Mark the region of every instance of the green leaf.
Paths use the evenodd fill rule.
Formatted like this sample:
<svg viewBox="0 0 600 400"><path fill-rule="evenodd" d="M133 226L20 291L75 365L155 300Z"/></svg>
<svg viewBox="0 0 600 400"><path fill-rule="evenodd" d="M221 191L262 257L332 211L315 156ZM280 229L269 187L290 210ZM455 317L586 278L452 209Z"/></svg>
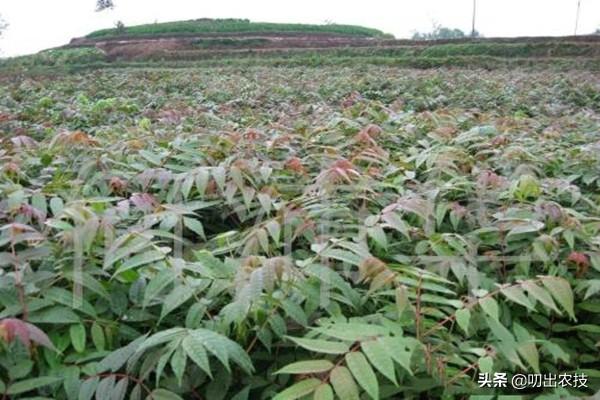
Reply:
<svg viewBox="0 0 600 400"><path fill-rule="evenodd" d="M64 207L64 203L62 199L59 197L55 197L51 198L49 203L53 216L58 216L62 211Z"/></svg>
<svg viewBox="0 0 600 400"><path fill-rule="evenodd" d="M151 392L150 397L153 400L183 400L180 396L175 393L172 392L165 389L159 388L160 389L156 389Z"/></svg>
<svg viewBox="0 0 600 400"><path fill-rule="evenodd" d="M362 261L361 257L349 251L338 249L326 249L320 253L321 256L335 259L353 265L358 266Z"/></svg>
<svg viewBox="0 0 600 400"><path fill-rule="evenodd" d="M78 400L89 400L93 397L96 390L98 386L100 381L100 377L93 377L82 380L78 396Z"/></svg>
<svg viewBox="0 0 600 400"><path fill-rule="evenodd" d="M263 252L268 254L269 252L269 245L268 234L266 230L264 229L257 229L255 232L255 237L257 238Z"/></svg>
<svg viewBox="0 0 600 400"><path fill-rule="evenodd" d="M198 329L189 331L189 335L196 341L200 342L204 349L215 356L230 373L229 358L230 358L238 365L248 373L252 373L253 369L252 362L247 354L240 345L228 338L218 333L205 329Z"/></svg>
<svg viewBox="0 0 600 400"><path fill-rule="evenodd" d="M139 150L138 154L145 159L156 166L161 166L162 164L162 160L163 156L159 154L155 154L150 152L146 150Z"/></svg>
<svg viewBox="0 0 600 400"><path fill-rule="evenodd" d="M504 325L492 318L486 316L485 319L493 335L500 340L497 344L500 353L510 361L525 370L525 366L522 363L516 350L517 342L512 334Z"/></svg>
<svg viewBox="0 0 600 400"><path fill-rule="evenodd" d="M195 233L201 238L206 241L206 238L203 226L201 222L195 219L187 217L184 217L183 220L185 227L189 229Z"/></svg>
<svg viewBox="0 0 600 400"><path fill-rule="evenodd" d="M159 386L160 380L163 376L163 372L167 365L170 358L174 352L178 345L178 341L175 341L168 344L165 348L157 362L155 366L155 386Z"/></svg>
<svg viewBox="0 0 600 400"><path fill-rule="evenodd" d="M114 387L111 394L110 399L111 400L123 400L127 394L127 390L129 382L128 378L121 378Z"/></svg>
<svg viewBox="0 0 600 400"><path fill-rule="evenodd" d="M313 400L333 400L334 398L333 390L329 384L320 384L322 385L318 386L314 393L314 395Z"/></svg>
<svg viewBox="0 0 600 400"><path fill-rule="evenodd" d="M273 400L293 400L301 398L315 391L315 390L322 382L318 379L314 378L310 378L296 383L273 397Z"/></svg>
<svg viewBox="0 0 600 400"><path fill-rule="evenodd" d="M518 286L507 286L500 290L503 295L510 300L516 303L520 304L524 306L530 310L535 310L534 306L525 294L522 288Z"/></svg>
<svg viewBox="0 0 600 400"><path fill-rule="evenodd" d="M185 369L187 360L186 353L182 347L178 347L173 354L170 361L171 368L177 379L178 385L182 387L183 376Z"/></svg>
<svg viewBox="0 0 600 400"><path fill-rule="evenodd" d="M146 339L137 350L139 352L144 351L149 348L165 343L174 341L178 339L181 339L186 336L187 332L185 328L176 327L160 331L159 331Z"/></svg>
<svg viewBox="0 0 600 400"><path fill-rule="evenodd" d="M383 229L379 226L375 226L367 229L368 234L381 248L386 249L387 249L388 244L386 235Z"/></svg>
<svg viewBox="0 0 600 400"><path fill-rule="evenodd" d="M118 270L113 274L113 278L114 277L126 271L133 269L137 267L155 262L161 260L165 259L165 253L157 250L150 250L134 256L130 258L119 266Z"/></svg>
<svg viewBox="0 0 600 400"><path fill-rule="evenodd" d="M576 319L574 312L574 298L573 293L569 284L565 279L558 277L541 277L543 285L547 288L554 298L563 308L567 312L571 319L575 321Z"/></svg>
<svg viewBox="0 0 600 400"><path fill-rule="evenodd" d="M528 293L531 296L548 308L555 311L556 313L560 314L560 312L556 306L549 293L543 288L531 281L523 281L522 286Z"/></svg>
<svg viewBox="0 0 600 400"><path fill-rule="evenodd" d="M44 298L76 310L82 312L95 319L97 316L96 312L94 308L90 302L83 298L73 299L73 292L65 289L56 287L53 287L43 291Z"/></svg>
<svg viewBox="0 0 600 400"><path fill-rule="evenodd" d="M127 233L117 239L106 252L103 264L103 269L107 270L115 263L120 260L133 254L139 253L143 250L148 248L151 244L151 237L149 234L139 235Z"/></svg>
<svg viewBox="0 0 600 400"><path fill-rule="evenodd" d="M286 336L289 340L291 340L298 345L308 350L319 353L330 354L344 354L349 350L349 346L345 343L328 341L319 339L314 339L298 338Z"/></svg>
<svg viewBox="0 0 600 400"><path fill-rule="evenodd" d="M535 344L535 337L528 332L523 326L515 322L513 325L513 329L518 343L517 350L523 359L533 368L534 372L538 373L540 372L539 365L539 353Z"/></svg>
<svg viewBox="0 0 600 400"><path fill-rule="evenodd" d="M268 323L271 328L276 335L280 337L284 336L287 331L287 327L284 319L278 314L274 314L268 319Z"/></svg>
<svg viewBox="0 0 600 400"><path fill-rule="evenodd" d="M478 303L485 313L496 320L499 320L499 309L498 304L494 298L490 297L486 297L479 299Z"/></svg>
<svg viewBox="0 0 600 400"><path fill-rule="evenodd" d="M416 339L399 337L387 337L379 338L378 340L395 362L402 366L411 375L413 375L410 364L413 351L418 342Z"/></svg>
<svg viewBox="0 0 600 400"><path fill-rule="evenodd" d="M61 382L63 378L57 377L52 377L46 376L44 377L39 377L28 379L21 381L13 383L8 387L5 393L8 395L15 395L39 389L39 388Z"/></svg>
<svg viewBox="0 0 600 400"><path fill-rule="evenodd" d="M95 399L97 400L101 400L109 398L113 390L116 379L114 375L110 375L104 378L99 382L96 392Z"/></svg>
<svg viewBox="0 0 600 400"><path fill-rule="evenodd" d="M205 168L198 168L195 175L195 180L196 188L199 194L203 196L205 194L209 179L209 173L207 169Z"/></svg>
<svg viewBox="0 0 600 400"><path fill-rule="evenodd" d="M275 220L270 220L265 226L266 228L275 243L279 243L280 239L281 229L281 225ZM259 197L260 199L260 194Z"/></svg>
<svg viewBox="0 0 600 400"><path fill-rule="evenodd" d="M195 291L193 287L186 285L178 285L164 298L160 316L159 321L163 319L167 315L176 309L190 299L194 295Z"/></svg>
<svg viewBox="0 0 600 400"><path fill-rule="evenodd" d="M227 371L220 365L216 365L216 371L215 378L207 385L205 393L206 399L217 400L226 400L226 396L228 396L228 392L231 385L231 374Z"/></svg>
<svg viewBox="0 0 600 400"><path fill-rule="evenodd" d="M442 223L449 208L449 204L445 203L440 203L435 207L435 212L436 226L440 227Z"/></svg>
<svg viewBox="0 0 600 400"><path fill-rule="evenodd" d="M403 313L410 304L408 295L408 291L405 285L400 285L396 287L395 294L395 300L398 317L399 319Z"/></svg>
<svg viewBox="0 0 600 400"><path fill-rule="evenodd" d="M574 249L575 243L575 238L573 230L569 229L567 229L562 232L563 237L569 246L570 249Z"/></svg>
<svg viewBox="0 0 600 400"><path fill-rule="evenodd" d="M104 358L97 366L97 371L102 372L110 370L110 371L115 372L120 369L146 340L146 336L144 335L124 346L114 351Z"/></svg>
<svg viewBox="0 0 600 400"><path fill-rule="evenodd" d="M141 400L142 398L142 388L140 384L136 384L133 388L130 393L129 399L127 400Z"/></svg>
<svg viewBox="0 0 600 400"><path fill-rule="evenodd" d="M251 386L249 385L247 385L235 395L230 399L233 400L248 400L251 388Z"/></svg>
<svg viewBox="0 0 600 400"><path fill-rule="evenodd" d="M32 195L31 200L31 205L35 208L40 211L45 215L47 211L47 207L46 198L42 193L36 193Z"/></svg>
<svg viewBox="0 0 600 400"><path fill-rule="evenodd" d="M183 339L182 346L189 358L201 369L212 379L212 375L208 358L207 353L201 341L196 339L192 336L188 336Z"/></svg>
<svg viewBox="0 0 600 400"><path fill-rule="evenodd" d="M228 371L230 371L229 362L229 356L224 339L229 340L214 332L203 329L198 329L190 332L190 336L195 340L201 343L205 350L206 350L218 359Z"/></svg>
<svg viewBox="0 0 600 400"><path fill-rule="evenodd" d="M511 345L516 345L516 341L514 337L510 331L503 325L494 318L486 317L486 321L490 329L492 334L501 341L507 343Z"/></svg>
<svg viewBox="0 0 600 400"><path fill-rule="evenodd" d="M143 306L146 307L152 302L158 300L160 293L176 279L176 275L174 271L168 269L164 270L157 275L151 279L145 290L144 295Z"/></svg>
<svg viewBox="0 0 600 400"><path fill-rule="evenodd" d="M516 349L516 343L512 343L506 342L501 341L496 344L497 352L507 359L511 363L523 370L527 369L525 365L522 362L520 358ZM488 319L491 321L493 319Z"/></svg>
<svg viewBox="0 0 600 400"><path fill-rule="evenodd" d="M27 359L22 359L13 363L8 370L8 375L11 381L15 381L19 379L23 378L30 374L34 365L34 361Z"/></svg>
<svg viewBox="0 0 600 400"><path fill-rule="evenodd" d="M85 328L83 324L79 324L75 325L71 325L69 329L70 336L73 347L79 354L85 351L86 339L86 332Z"/></svg>
<svg viewBox="0 0 600 400"><path fill-rule="evenodd" d="M484 356L484 357L479 358L478 363L479 371L483 373L491 373L493 370L493 361L492 357L488 356Z"/></svg>
<svg viewBox="0 0 600 400"><path fill-rule="evenodd" d="M251 359L244 349L237 343L224 337L226 347L230 358L243 370L248 374L252 374L254 371L254 367Z"/></svg>
<svg viewBox="0 0 600 400"><path fill-rule="evenodd" d="M506 240L510 239L512 236L521 234L528 233L536 232L545 227L544 223L538 221L532 220L527 220L518 224L508 232L506 236Z"/></svg>
<svg viewBox="0 0 600 400"><path fill-rule="evenodd" d="M311 360L307 361L301 361L297 362L287 365L274 373L276 374L298 374L319 373L327 371L333 368L334 364L328 360Z"/></svg>
<svg viewBox="0 0 600 400"><path fill-rule="evenodd" d="M323 327L312 328L313 330L321 334L334 338L346 341L351 341L353 342L371 339L381 336L385 336L389 334L388 329L378 325L355 322L344 323L340 322Z"/></svg>
<svg viewBox="0 0 600 400"><path fill-rule="evenodd" d="M100 324L96 322L92 323L91 332L92 341L97 350L101 351L105 349L105 338L104 331Z"/></svg>
<svg viewBox="0 0 600 400"><path fill-rule="evenodd" d="M358 388L350 372L347 368L342 366L337 366L339 367L334 368L330 374L330 381L337 395L340 399L349 400L359 400L359 393Z"/></svg>
<svg viewBox="0 0 600 400"><path fill-rule="evenodd" d="M284 299L281 303L282 307L284 310L287 316L291 317L293 320L304 327L308 325L308 319L305 312L302 308L298 303L288 299Z"/></svg>
<svg viewBox="0 0 600 400"><path fill-rule="evenodd" d="M70 308L59 306L53 306L55 307L46 308L42 310L31 313L29 317L29 322L37 324L43 323L48 324L67 324L80 323L80 319Z"/></svg>
<svg viewBox="0 0 600 400"><path fill-rule="evenodd" d="M209 252L205 250L195 251L194 255L199 264L206 268L208 270L216 277L228 277L230 273L235 273L231 268Z"/></svg>
<svg viewBox="0 0 600 400"><path fill-rule="evenodd" d="M392 382L397 385L397 383L393 361L389 353L381 342L377 340L373 340L369 341L361 342L361 348L373 366Z"/></svg>
<svg viewBox="0 0 600 400"><path fill-rule="evenodd" d="M570 363L570 355L566 352L557 344L550 341L540 341L543 348L551 354L555 362L558 363L559 359L566 363Z"/></svg>
<svg viewBox="0 0 600 400"><path fill-rule="evenodd" d="M399 215L392 211L393 212L387 212L382 214L381 218L392 228L398 231L403 235L409 240L411 240L411 238L408 225Z"/></svg>
<svg viewBox="0 0 600 400"><path fill-rule="evenodd" d="M82 281L77 280L77 283L81 283L85 288L109 301L111 297L104 287L102 283L101 283L90 274L86 272L82 272ZM67 277L75 282L73 273L69 271L64 273L65 277Z"/></svg>
<svg viewBox="0 0 600 400"><path fill-rule="evenodd" d="M456 316L456 321L460 328L466 333L468 332L470 321L471 314L469 309L467 308L464 308L457 310L455 314Z"/></svg>
<svg viewBox="0 0 600 400"><path fill-rule="evenodd" d="M347 366L358 383L369 395L372 399L379 399L379 385L375 373L365 357L361 352L351 352L346 354L345 358Z"/></svg>
<svg viewBox="0 0 600 400"><path fill-rule="evenodd" d="M576 330L589 333L600 334L600 325L592 324L579 324L581 325L577 325L570 327L570 330Z"/></svg>

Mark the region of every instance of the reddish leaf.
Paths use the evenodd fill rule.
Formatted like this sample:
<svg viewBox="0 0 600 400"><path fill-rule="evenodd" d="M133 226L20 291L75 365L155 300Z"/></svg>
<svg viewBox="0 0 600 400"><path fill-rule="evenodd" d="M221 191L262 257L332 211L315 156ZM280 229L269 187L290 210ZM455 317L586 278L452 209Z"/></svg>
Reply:
<svg viewBox="0 0 600 400"><path fill-rule="evenodd" d="M6 342L11 343L16 337L26 348L30 349L33 342L43 346L56 351L56 349L46 334L34 325L15 318L8 318L0 321L0 337Z"/></svg>

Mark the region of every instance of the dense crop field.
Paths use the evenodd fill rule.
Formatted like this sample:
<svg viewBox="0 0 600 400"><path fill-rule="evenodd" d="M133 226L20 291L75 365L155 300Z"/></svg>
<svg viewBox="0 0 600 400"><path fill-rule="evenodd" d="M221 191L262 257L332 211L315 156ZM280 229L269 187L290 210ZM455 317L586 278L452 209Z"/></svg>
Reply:
<svg viewBox="0 0 600 400"><path fill-rule="evenodd" d="M232 33L247 32L257 33L266 32L325 33L351 35L364 36L368 37L383 36L384 33L376 29L359 26L334 24L318 25L252 22L241 19L225 19L209 20L196 20L149 24L127 27L121 30L115 29L106 29L95 31L86 36L90 38L106 38L122 36L145 36L212 33Z"/></svg>
<svg viewBox="0 0 600 400"><path fill-rule="evenodd" d="M313 68L227 67L197 69L111 70L43 77L0 78L0 390L3 399L262 399L470 398L491 399L500 394L518 394L512 398L567 399L594 395L600 383L600 78L588 72L441 70L422 71L370 65ZM522 389L478 387L479 372L569 374L587 378L553 387Z"/></svg>

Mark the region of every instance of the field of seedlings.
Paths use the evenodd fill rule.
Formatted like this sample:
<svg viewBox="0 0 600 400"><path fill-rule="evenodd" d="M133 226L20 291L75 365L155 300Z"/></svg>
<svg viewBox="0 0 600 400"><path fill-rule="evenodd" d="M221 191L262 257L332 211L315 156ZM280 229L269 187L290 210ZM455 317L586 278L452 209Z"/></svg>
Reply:
<svg viewBox="0 0 600 400"><path fill-rule="evenodd" d="M318 68L248 66L165 69L110 69L72 74L0 78L0 399L110 400L247 399L503 399L577 399L593 395L600 390L600 76L591 72L456 69L418 70L364 64L351 67L322 66ZM518 373L541 377L543 384L514 389L510 379ZM506 373L508 384L499 384L501 373Z"/></svg>

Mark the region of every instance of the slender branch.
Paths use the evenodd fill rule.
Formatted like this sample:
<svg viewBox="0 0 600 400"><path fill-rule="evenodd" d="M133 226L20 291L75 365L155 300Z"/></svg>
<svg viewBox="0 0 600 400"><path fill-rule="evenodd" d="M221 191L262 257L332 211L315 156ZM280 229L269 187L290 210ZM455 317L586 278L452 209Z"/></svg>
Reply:
<svg viewBox="0 0 600 400"><path fill-rule="evenodd" d="M28 308L26 300L25 291L22 281L21 273L19 260L15 249L15 245L14 240L11 240L11 253L14 261L13 261L15 277L15 286L18 294L19 302L22 308L22 317L23 321L28 321Z"/></svg>
<svg viewBox="0 0 600 400"><path fill-rule="evenodd" d="M457 380L459 379L470 371L478 367L478 363L476 362L475 362L462 370L445 384L447 386L449 386Z"/></svg>
<svg viewBox="0 0 600 400"><path fill-rule="evenodd" d="M270 317L274 315L278 310L278 306L275 306L271 311L265 320L261 325L258 331L256 332L258 332L264 328L265 328L269 321ZM256 344L258 340L258 333L257 333L249 345L246 349L246 353L250 353L250 352Z"/></svg>
<svg viewBox="0 0 600 400"><path fill-rule="evenodd" d="M332 370L340 366L344 361L347 354L357 351L360 346L362 342L358 341L351 347L349 351L340 356L333 368L331 368L328 372L326 377L322 379L322 383L326 383L329 381L331 373Z"/></svg>
<svg viewBox="0 0 600 400"><path fill-rule="evenodd" d="M419 278L416 293L415 313L416 315L416 336L417 340L421 341L421 295L423 276L419 274Z"/></svg>
<svg viewBox="0 0 600 400"><path fill-rule="evenodd" d="M479 304L481 300L493 297L498 294L503 290L514 287L521 286L523 282L518 282L510 285L501 287L489 293L482 297L473 300L464 306L465 308L470 309ZM454 313L448 316L439 322L431 328L425 332L423 336L427 336L432 333L443 327L447 323L456 319L456 311ZM531 282L539 282L541 279L536 279Z"/></svg>
<svg viewBox="0 0 600 400"><path fill-rule="evenodd" d="M99 373L101 374L92 375L85 378L84 380L89 380L97 377L101 378L113 376L117 378L126 378L134 382L144 389L148 394L148 399L153 400L154 398L152 392L148 386L144 384L143 380L128 374L120 373Z"/></svg>

